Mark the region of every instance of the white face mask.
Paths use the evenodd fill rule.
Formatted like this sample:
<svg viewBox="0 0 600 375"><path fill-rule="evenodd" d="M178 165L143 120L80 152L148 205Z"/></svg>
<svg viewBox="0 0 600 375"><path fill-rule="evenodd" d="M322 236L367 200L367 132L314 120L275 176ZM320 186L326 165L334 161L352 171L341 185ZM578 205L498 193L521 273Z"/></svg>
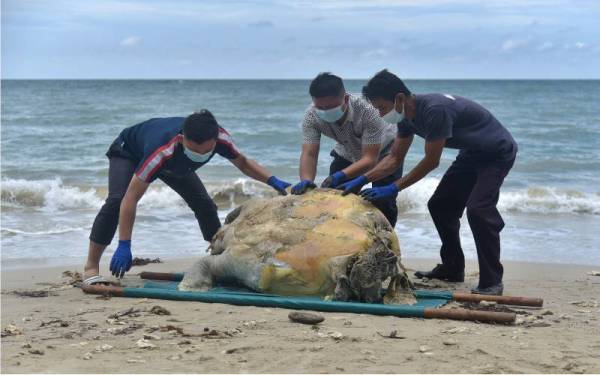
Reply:
<svg viewBox="0 0 600 375"><path fill-rule="evenodd" d="M394 101L394 107L387 113L383 116L382 117L383 120L391 124L396 124L400 122L404 119L404 110L402 113L398 113L395 108L396 108L396 104Z"/></svg>
<svg viewBox="0 0 600 375"><path fill-rule="evenodd" d="M203 154L195 152L185 147L184 148L184 154L192 161L198 163L203 163L209 160L212 155L214 150L212 150L207 153Z"/></svg>
<svg viewBox="0 0 600 375"><path fill-rule="evenodd" d="M329 123L333 123L339 120L344 114L344 110L342 110L343 104L343 103L337 107L325 110L322 110L315 108L315 111L318 117L322 120Z"/></svg>

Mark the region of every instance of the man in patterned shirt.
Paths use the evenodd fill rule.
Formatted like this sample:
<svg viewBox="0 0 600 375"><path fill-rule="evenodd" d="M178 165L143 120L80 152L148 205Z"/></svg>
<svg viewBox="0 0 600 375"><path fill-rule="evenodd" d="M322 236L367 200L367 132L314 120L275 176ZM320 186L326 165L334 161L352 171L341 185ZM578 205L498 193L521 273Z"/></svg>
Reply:
<svg viewBox="0 0 600 375"><path fill-rule="evenodd" d="M84 270L84 283L88 285L108 283L106 279L99 275L99 263L103 252L112 240L118 225L119 229L119 243L110 263L110 269L113 275L121 277L130 269L132 261L131 240L137 205L151 183L158 178L179 194L193 211L205 240L210 241L221 225L217 213L217 208L195 171L207 163L217 154L227 159L243 173L251 178L268 184L281 194L286 195L285 189L291 184L279 180L256 162L245 157L237 148L228 132L218 124L213 115L207 109L186 117L154 118L128 128L124 129L110 147L106 155L109 159L108 184L108 196L94 222L90 236L88 257Z"/></svg>
<svg viewBox="0 0 600 375"><path fill-rule="evenodd" d="M309 90L313 103L306 111L302 125L303 141L300 163L300 182L292 187L291 194L302 194L309 189L316 187L314 183L320 145L321 134L338 141L335 147L330 154L333 158L330 168L330 174L320 186L348 190L354 188L343 183L346 181L362 175L376 165L379 160L389 153L396 134L395 125L385 122L374 107L361 98L346 93L343 83L341 78L330 73L321 73L311 83ZM373 202L386 217L392 226L396 224L397 216L396 194ZM384 186L401 177L402 173L401 164L388 176L373 183L374 186Z"/></svg>

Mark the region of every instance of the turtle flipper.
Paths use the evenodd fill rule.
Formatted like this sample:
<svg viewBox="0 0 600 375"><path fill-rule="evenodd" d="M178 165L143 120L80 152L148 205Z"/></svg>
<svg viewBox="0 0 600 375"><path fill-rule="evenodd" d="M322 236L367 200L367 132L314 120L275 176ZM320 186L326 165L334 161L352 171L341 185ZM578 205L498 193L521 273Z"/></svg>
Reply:
<svg viewBox="0 0 600 375"><path fill-rule="evenodd" d="M212 271L212 266L217 256L205 256L198 261L186 272L185 272L183 280L178 284L178 289L184 291L206 291L212 288L214 279Z"/></svg>

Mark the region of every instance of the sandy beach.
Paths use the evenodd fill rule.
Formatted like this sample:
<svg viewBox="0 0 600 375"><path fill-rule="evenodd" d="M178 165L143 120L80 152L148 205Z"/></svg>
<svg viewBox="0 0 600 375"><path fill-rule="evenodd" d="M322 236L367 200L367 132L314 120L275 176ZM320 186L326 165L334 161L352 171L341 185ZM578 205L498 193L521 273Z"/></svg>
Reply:
<svg viewBox="0 0 600 375"><path fill-rule="evenodd" d="M543 309L512 308L518 312L517 325L497 325L445 320L431 320L334 313L322 313L326 320L316 327L290 322L286 309L229 306L225 305L84 295L80 289L71 285L72 278L63 271L81 271L81 265L2 271L2 356L1 369L3 373L61 372L68 373L140 373L193 372L230 373L251 372L292 373L307 372L359 373L453 372L464 373L600 373L600 276L593 276L598 267L505 262L505 294L545 298ZM182 271L192 260L179 259L133 268L123 284L134 285L139 271ZM418 287L467 291L477 281L476 264L472 262L467 265L467 281L463 284L417 283ZM407 259L404 264L412 270L431 266L435 260ZM28 296L18 295L22 291L36 292ZM394 330L397 338L386 337Z"/></svg>

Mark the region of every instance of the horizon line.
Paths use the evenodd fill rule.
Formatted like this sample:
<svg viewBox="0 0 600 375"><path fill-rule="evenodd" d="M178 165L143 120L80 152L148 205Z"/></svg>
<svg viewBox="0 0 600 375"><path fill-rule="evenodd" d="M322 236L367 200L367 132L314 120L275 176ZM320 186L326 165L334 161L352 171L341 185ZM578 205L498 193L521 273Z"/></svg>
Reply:
<svg viewBox="0 0 600 375"><path fill-rule="evenodd" d="M13 80L16 81L20 80L23 81L27 80L32 81L49 81L53 80L76 81L102 80L111 81L122 81L143 80L148 81L152 80L159 81L178 80L195 81L233 81L237 80L256 81L266 81L270 80L275 81L300 81L311 80L315 77L309 78L228 78L21 78L6 78L2 77L0 80L5 81ZM549 81L600 80L600 77L586 78L514 78L509 78L401 78L404 80L437 81L461 80L462 81L474 80L485 81L517 81L540 80ZM346 78L342 77L343 80L367 80L371 77L354 77Z"/></svg>

